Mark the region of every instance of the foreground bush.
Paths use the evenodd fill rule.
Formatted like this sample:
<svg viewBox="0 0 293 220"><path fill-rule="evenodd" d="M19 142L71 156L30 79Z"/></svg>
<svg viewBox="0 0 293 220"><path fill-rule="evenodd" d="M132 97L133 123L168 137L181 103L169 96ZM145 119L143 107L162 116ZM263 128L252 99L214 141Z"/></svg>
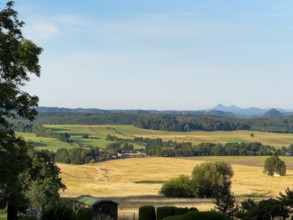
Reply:
<svg viewBox="0 0 293 220"><path fill-rule="evenodd" d="M156 220L156 215L155 208L152 206L143 206L139 208L139 219L137 220Z"/></svg>
<svg viewBox="0 0 293 220"><path fill-rule="evenodd" d="M172 206L164 206L162 207L158 207L157 210L157 220L161 220L166 217L171 216L175 216L175 211L176 207Z"/></svg>
<svg viewBox="0 0 293 220"><path fill-rule="evenodd" d="M182 219L183 220L228 220L228 218L221 213L213 211L206 211L204 212L190 212L184 215Z"/></svg>
<svg viewBox="0 0 293 220"><path fill-rule="evenodd" d="M91 220L92 218L91 213L91 209L89 208L79 208L76 213L76 220Z"/></svg>
<svg viewBox="0 0 293 220"><path fill-rule="evenodd" d="M178 216L186 214L189 210L187 207L185 208L176 207L175 210L175 216Z"/></svg>
<svg viewBox="0 0 293 220"><path fill-rule="evenodd" d="M75 214L72 208L72 207L71 203L59 201L52 203L45 208L43 212L43 220L75 220Z"/></svg>
<svg viewBox="0 0 293 220"><path fill-rule="evenodd" d="M214 211L198 212L194 212L192 211L180 216L172 216L164 218L163 220L228 220L227 216L226 218L222 213L220 213Z"/></svg>

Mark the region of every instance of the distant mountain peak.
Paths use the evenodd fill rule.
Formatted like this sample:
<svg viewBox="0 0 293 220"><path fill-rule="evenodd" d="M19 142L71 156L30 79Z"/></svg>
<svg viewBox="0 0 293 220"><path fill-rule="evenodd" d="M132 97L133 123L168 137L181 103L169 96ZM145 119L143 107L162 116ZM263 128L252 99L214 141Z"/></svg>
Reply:
<svg viewBox="0 0 293 220"><path fill-rule="evenodd" d="M273 109L270 109L266 112L265 113L263 116L265 117L274 118L280 117L284 116L283 113L282 113L276 109L275 108L271 108Z"/></svg>

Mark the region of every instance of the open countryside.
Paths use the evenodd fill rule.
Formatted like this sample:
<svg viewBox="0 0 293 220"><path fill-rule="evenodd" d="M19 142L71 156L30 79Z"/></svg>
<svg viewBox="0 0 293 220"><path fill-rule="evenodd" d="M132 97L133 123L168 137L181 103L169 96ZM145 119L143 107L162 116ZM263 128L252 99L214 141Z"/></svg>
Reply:
<svg viewBox="0 0 293 220"><path fill-rule="evenodd" d="M106 145L112 142L105 139L107 135L113 135L123 139L131 140L135 137L152 138L150 139L160 138L164 141L172 140L178 142L190 142L195 145L205 142L218 143L229 143L252 142L259 142L265 145L270 145L276 147L280 147L284 146L287 147L293 143L293 134L260 132L256 131L244 131L240 130L234 131L218 131L208 132L202 131L180 132L172 132L142 129L131 125L43 125L47 128L52 129L54 133L69 133L73 142L72 146L63 142L42 137L36 137L32 134L26 133L18 133L19 135L24 137L28 142L30 140L34 142L36 147L40 147L46 149L55 151L59 148L66 148L75 147L74 143L80 143L84 145L89 145L97 147L106 147ZM135 147L139 149L144 146L135 144ZM83 134L88 134L90 138L83 138ZM253 137L250 136L253 132Z"/></svg>
<svg viewBox="0 0 293 220"><path fill-rule="evenodd" d="M292 157L282 157L286 164L287 168L287 175L284 177L274 177L268 176L263 173L263 167L266 156L226 156L224 157L201 157L167 158L158 157L125 159L113 160L103 162L80 165L58 164L61 170L61 176L64 183L68 188L64 191L60 192L63 198L70 198L85 194L89 194L94 196L112 199L120 203L119 210L122 212L137 212L139 207L143 205L152 204L156 206L167 205L173 205L181 207L190 207L195 206L200 210L210 210L213 206L211 199L189 199L167 198L159 194L162 183L176 177L181 174L190 175L194 167L199 164L206 161L224 161L232 164L234 175L232 179L232 190L238 201L252 197L257 200L265 198L275 197L286 188L292 186L293 166L293 161ZM113 141L104 140L107 135L114 135L125 140L131 141L134 137L155 138L160 138L165 141L170 140L181 142L190 142L197 144L204 142L224 143L245 142L260 142L277 147L288 146L293 143L293 134L284 134L261 132L253 132L254 136L251 138L251 131L223 131L205 132L201 131L183 132L172 132L147 130L128 125L45 125L46 128L50 128L56 133L69 133L74 143L69 144L53 138L37 137L33 134L29 133L17 133L33 143L36 147L55 151L59 148L65 148L70 149L78 146L77 143L85 145L104 147ZM86 133L90 137L82 138ZM137 144L138 149L144 147Z"/></svg>
<svg viewBox="0 0 293 220"><path fill-rule="evenodd" d="M203 157L181 158L163 158L159 157L145 158L137 158L121 160L115 160L83 165L78 165L58 164L62 171L61 178L68 188L60 194L64 197L74 197L83 194L90 194L98 197L109 198L121 203L119 207L120 211L126 212L130 211L137 212L139 207L143 205L152 204L156 206L169 205L173 205L181 207L191 206L195 206L200 210L208 210L213 208L212 199L189 199L167 198L158 194L162 185L159 181L163 182L176 177L181 174L190 175L194 167L199 164L206 161L224 161L232 164L234 175L232 179L232 189L238 201L249 198L257 199L256 200L278 196L279 192L283 192L287 187L292 188L293 165L293 161L291 157L282 157L287 166L287 175L282 177L276 177L268 176L263 173L263 166L264 162L267 157L251 156L240 157Z"/></svg>

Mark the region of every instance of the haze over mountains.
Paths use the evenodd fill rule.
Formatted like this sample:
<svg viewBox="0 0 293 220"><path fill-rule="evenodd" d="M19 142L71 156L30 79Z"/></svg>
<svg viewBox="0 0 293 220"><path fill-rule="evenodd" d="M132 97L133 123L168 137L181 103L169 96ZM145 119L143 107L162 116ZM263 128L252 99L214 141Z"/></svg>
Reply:
<svg viewBox="0 0 293 220"><path fill-rule="evenodd" d="M186 114L197 115L202 114L219 116L228 117L242 117L246 118L261 117L266 117L270 118L286 116L293 114L292 110L287 110L278 108L278 109L273 108L269 109L253 107L249 108L241 108L234 105L229 106L225 106L221 104L219 104L211 109L201 110L191 110L187 111L173 110L161 110L163 111L155 110L142 110L138 109L126 110L111 110L92 108L70 108L48 107L38 107L37 110L42 113L59 112L63 112L86 113L120 113L145 114Z"/></svg>

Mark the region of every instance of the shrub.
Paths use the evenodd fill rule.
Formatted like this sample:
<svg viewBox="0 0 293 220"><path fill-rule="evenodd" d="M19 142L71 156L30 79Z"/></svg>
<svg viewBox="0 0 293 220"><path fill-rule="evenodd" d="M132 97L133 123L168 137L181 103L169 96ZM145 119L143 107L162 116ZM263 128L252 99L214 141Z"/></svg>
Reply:
<svg viewBox="0 0 293 220"><path fill-rule="evenodd" d="M166 217L171 216L175 216L175 211L176 207L172 206L164 206L162 207L158 207L157 210L157 220L161 220Z"/></svg>
<svg viewBox="0 0 293 220"><path fill-rule="evenodd" d="M171 216L163 218L163 220L182 220L182 216Z"/></svg>
<svg viewBox="0 0 293 220"><path fill-rule="evenodd" d="M221 213L213 211L205 211L203 212L189 212L182 216L182 220L228 220L228 218L226 217Z"/></svg>
<svg viewBox="0 0 293 220"><path fill-rule="evenodd" d="M44 210L43 213L43 220L50 220L54 219L63 220L74 220L75 218L75 214L70 203L66 202L58 201L48 205Z"/></svg>
<svg viewBox="0 0 293 220"><path fill-rule="evenodd" d="M175 216L183 215L187 213L189 210L187 207L185 208L176 207L175 210Z"/></svg>
<svg viewBox="0 0 293 220"><path fill-rule="evenodd" d="M79 208L76 213L76 220L91 220L92 218L91 213L91 209L89 208Z"/></svg>
<svg viewBox="0 0 293 220"><path fill-rule="evenodd" d="M175 178L165 182L162 187L160 191L160 193L167 197L185 197L183 198L190 197L195 197L196 193L196 188L195 186L188 176L182 175L177 178Z"/></svg>
<svg viewBox="0 0 293 220"><path fill-rule="evenodd" d="M188 212L198 212L199 211L196 207L193 207L189 208Z"/></svg>
<svg viewBox="0 0 293 220"><path fill-rule="evenodd" d="M156 216L155 209L153 206L143 206L139 208L139 220L156 220Z"/></svg>

